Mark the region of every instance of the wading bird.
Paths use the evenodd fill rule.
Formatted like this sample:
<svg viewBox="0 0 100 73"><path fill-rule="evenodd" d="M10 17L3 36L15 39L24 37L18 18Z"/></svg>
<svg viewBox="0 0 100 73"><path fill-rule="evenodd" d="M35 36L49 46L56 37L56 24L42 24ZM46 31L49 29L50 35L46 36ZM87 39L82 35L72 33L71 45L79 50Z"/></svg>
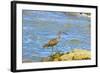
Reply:
<svg viewBox="0 0 100 73"><path fill-rule="evenodd" d="M52 47L52 53L53 51L53 47L55 46L59 43L61 36L62 33L65 33L63 32L58 32L57 37L52 39L48 41L49 42L44 45L43 44L43 48L45 48Z"/></svg>

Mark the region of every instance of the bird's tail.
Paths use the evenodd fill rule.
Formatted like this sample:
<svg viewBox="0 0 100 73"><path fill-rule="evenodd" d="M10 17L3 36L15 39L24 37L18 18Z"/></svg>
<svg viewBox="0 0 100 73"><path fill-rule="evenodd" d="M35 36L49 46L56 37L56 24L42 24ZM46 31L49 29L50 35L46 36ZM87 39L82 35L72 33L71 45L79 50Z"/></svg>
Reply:
<svg viewBox="0 0 100 73"><path fill-rule="evenodd" d="M44 48L48 48L48 44L46 44L42 47Z"/></svg>

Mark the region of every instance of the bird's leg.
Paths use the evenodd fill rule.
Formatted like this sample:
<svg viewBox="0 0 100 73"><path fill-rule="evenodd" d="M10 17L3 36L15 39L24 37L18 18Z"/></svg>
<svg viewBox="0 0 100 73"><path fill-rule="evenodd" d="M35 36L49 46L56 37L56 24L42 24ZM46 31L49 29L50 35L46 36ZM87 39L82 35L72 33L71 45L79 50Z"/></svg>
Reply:
<svg viewBox="0 0 100 73"><path fill-rule="evenodd" d="M57 47L55 49L56 51L54 52L58 53L59 51Z"/></svg>
<svg viewBox="0 0 100 73"><path fill-rule="evenodd" d="M56 51L55 50L55 46L53 46L53 53L54 55Z"/></svg>
<svg viewBox="0 0 100 73"><path fill-rule="evenodd" d="M53 46L52 49L52 56L53 54L54 50L53 52Z"/></svg>

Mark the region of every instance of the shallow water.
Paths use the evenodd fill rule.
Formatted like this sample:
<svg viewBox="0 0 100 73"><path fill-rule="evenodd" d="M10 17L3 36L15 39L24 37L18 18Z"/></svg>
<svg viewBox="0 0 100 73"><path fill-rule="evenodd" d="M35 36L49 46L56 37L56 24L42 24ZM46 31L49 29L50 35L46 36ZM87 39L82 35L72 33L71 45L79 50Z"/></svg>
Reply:
<svg viewBox="0 0 100 73"><path fill-rule="evenodd" d="M23 10L23 14L22 18L23 22L23 28L22 26L23 32L22 30L23 34L23 42L22 55L23 61L26 60L30 60L34 62L34 61L37 62L41 61L41 58L46 57L50 55L51 55L52 51L51 47L47 48L48 49L43 48L43 45L47 43L48 43L49 40L57 37L58 32L63 32L65 33L61 34L61 38L59 43L55 46L53 52L57 52L58 51L63 52L67 52L71 50L76 48L83 49L91 50L90 43L91 39L89 38L91 37L90 34L90 19L91 18L80 15L72 15L75 13L69 12L58 12L42 11L35 11L27 10Z"/></svg>

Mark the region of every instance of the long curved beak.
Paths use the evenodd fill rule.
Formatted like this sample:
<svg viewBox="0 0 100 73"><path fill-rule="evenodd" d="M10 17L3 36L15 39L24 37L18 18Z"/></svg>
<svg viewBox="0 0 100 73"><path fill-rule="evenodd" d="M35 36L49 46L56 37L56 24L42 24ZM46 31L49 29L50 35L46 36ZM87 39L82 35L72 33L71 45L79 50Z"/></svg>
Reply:
<svg viewBox="0 0 100 73"><path fill-rule="evenodd" d="M63 34L68 35L68 33L64 32L63 33Z"/></svg>

